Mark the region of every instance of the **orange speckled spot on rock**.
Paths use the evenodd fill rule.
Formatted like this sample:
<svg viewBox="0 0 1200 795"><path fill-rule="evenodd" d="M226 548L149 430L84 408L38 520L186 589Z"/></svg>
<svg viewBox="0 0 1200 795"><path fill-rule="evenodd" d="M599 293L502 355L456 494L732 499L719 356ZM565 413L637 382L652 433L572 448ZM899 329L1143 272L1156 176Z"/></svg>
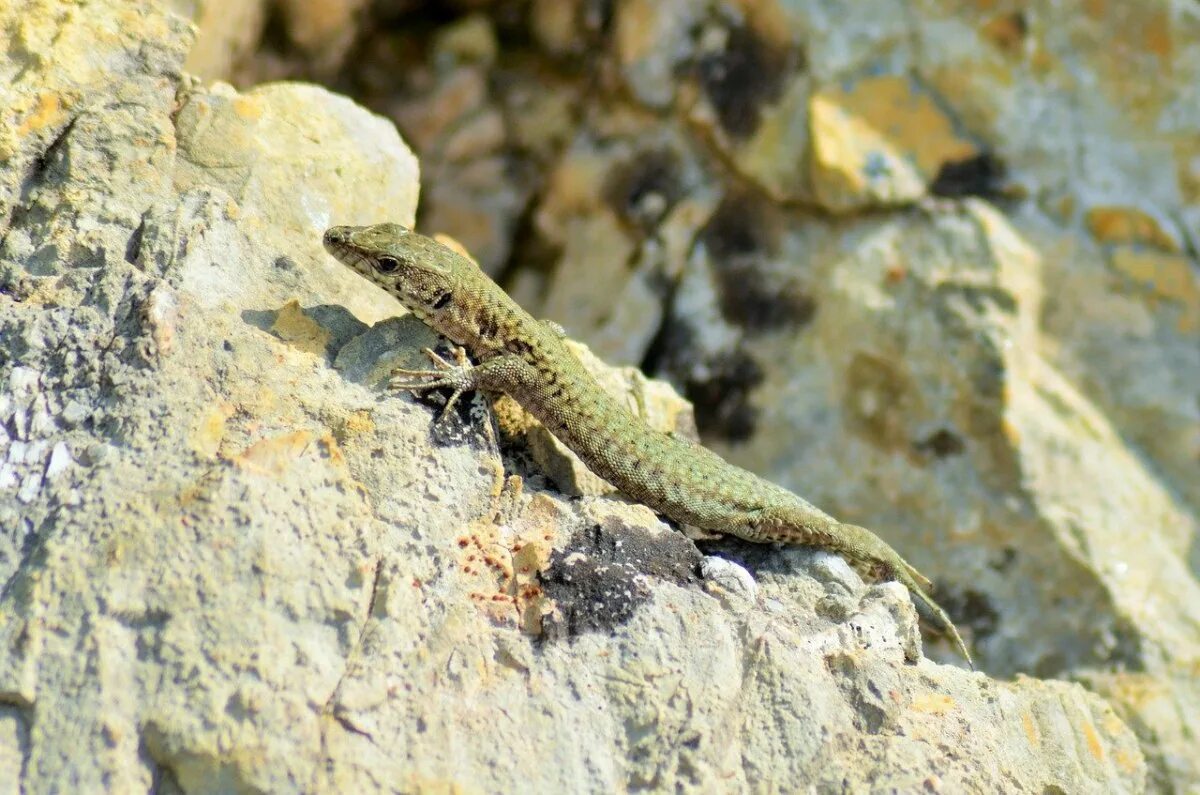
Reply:
<svg viewBox="0 0 1200 795"><path fill-rule="evenodd" d="M1021 433L1019 427L1008 419L1003 419L1000 425L1002 433L1009 444L1015 447L1020 445L1021 441ZM1006 395L1006 402L1010 396Z"/></svg>
<svg viewBox="0 0 1200 795"><path fill-rule="evenodd" d="M1099 736L1095 728L1090 721L1082 724L1082 729L1089 751L1097 761L1103 761L1105 757L1104 749Z"/></svg>
<svg viewBox="0 0 1200 795"><path fill-rule="evenodd" d="M314 439L314 435L308 431L302 430L263 439L253 444L233 459L235 463L248 470L262 474L277 477L284 475L291 467L292 463L302 455Z"/></svg>
<svg viewBox="0 0 1200 795"><path fill-rule="evenodd" d="M846 92L837 91L830 94L830 98L883 134L891 145L913 161L924 177L931 180L944 163L966 159L978 154L977 146L957 133L954 122L926 91L922 90L906 76L886 75L859 80Z"/></svg>
<svg viewBox="0 0 1200 795"><path fill-rule="evenodd" d="M1161 58L1166 59L1172 54L1172 45L1170 21L1166 12L1161 10L1152 14L1146 19L1143 34L1143 47L1149 52Z"/></svg>
<svg viewBox="0 0 1200 795"><path fill-rule="evenodd" d="M55 93L43 93L38 96L36 105L18 128L18 134L22 135L37 131L60 122L65 117L65 108L59 95Z"/></svg>
<svg viewBox="0 0 1200 795"><path fill-rule="evenodd" d="M1097 206L1088 210L1085 217L1085 222L1092 235L1101 243L1118 244L1139 243L1172 252L1179 252L1179 247L1175 239L1164 230L1156 219L1150 215L1136 208L1123 206Z"/></svg>
<svg viewBox="0 0 1200 795"><path fill-rule="evenodd" d="M1200 280L1188 257L1181 254L1173 254L1144 249L1134 246L1122 246L1112 252L1110 262L1114 269L1136 282L1150 293L1152 298L1176 302L1183 308L1177 326L1180 333L1189 333L1200 329Z"/></svg>
<svg viewBox="0 0 1200 795"><path fill-rule="evenodd" d="M1117 749L1114 754L1114 759L1119 767L1124 771L1131 773L1142 768L1145 763L1144 759L1140 754L1132 753L1124 749Z"/></svg>
<svg viewBox="0 0 1200 795"><path fill-rule="evenodd" d="M1097 20L1102 20L1107 12L1107 4L1106 0L1084 0L1083 5L1084 12L1090 17Z"/></svg>
<svg viewBox="0 0 1200 795"><path fill-rule="evenodd" d="M330 333L305 314L297 301L293 299L285 304L277 313L271 331L284 341L289 343L294 347L306 352L319 355L323 354L331 337Z"/></svg>
<svg viewBox="0 0 1200 795"><path fill-rule="evenodd" d="M1177 178L1184 203L1200 203L1200 141L1190 140L1183 142L1177 142L1175 146L1175 160L1178 165L1177 172Z"/></svg>
<svg viewBox="0 0 1200 795"><path fill-rule="evenodd" d="M1125 730L1125 725L1115 713L1110 711L1104 714L1101 727L1108 736L1116 736L1122 734Z"/></svg>
<svg viewBox="0 0 1200 795"><path fill-rule="evenodd" d="M1181 254L1170 254L1142 249L1134 246L1121 246L1113 251L1111 260L1115 269L1138 282L1160 297L1180 301L1195 306L1200 304L1200 289L1189 258Z"/></svg>
<svg viewBox="0 0 1200 795"><path fill-rule="evenodd" d="M1058 220L1065 222L1074 215L1076 208L1076 198L1070 194L1065 194L1055 199L1053 199L1047 202L1047 209L1057 216Z"/></svg>
<svg viewBox="0 0 1200 795"><path fill-rule="evenodd" d="M345 458L336 439L331 434L325 433L318 440L318 444L324 452L326 458L333 464L337 466L341 466L345 464Z"/></svg>
<svg viewBox="0 0 1200 795"><path fill-rule="evenodd" d="M212 408L202 416L189 436L189 443L194 452L204 458L211 458L216 455L224 436L226 422L235 412L233 405L226 402Z"/></svg>
<svg viewBox="0 0 1200 795"><path fill-rule="evenodd" d="M893 203L914 200L924 193L924 183L909 163L890 147L885 138L864 121L822 97L814 96L810 104L812 186L818 203L831 211L850 211L881 202Z"/></svg>
<svg viewBox="0 0 1200 795"><path fill-rule="evenodd" d="M263 113L262 103L252 96L245 94L240 94L232 101L232 107L237 116L248 121L256 121L262 117Z"/></svg>
<svg viewBox="0 0 1200 795"><path fill-rule="evenodd" d="M372 412L365 410L358 410L351 413L342 424L340 429L344 439L345 438L371 433L375 430L376 426L373 420Z"/></svg>
<svg viewBox="0 0 1200 795"><path fill-rule="evenodd" d="M1024 731L1031 746L1040 747L1040 736L1035 722L1032 715L1029 711L1025 711L1022 716L1022 724Z"/></svg>
<svg viewBox="0 0 1200 795"><path fill-rule="evenodd" d="M957 708L957 703L949 696L943 693L928 692L914 697L910 705L913 711L936 715L944 715Z"/></svg>
<svg viewBox="0 0 1200 795"><path fill-rule="evenodd" d="M1051 51L1044 46L1039 44L1034 50L1029 62L1035 74L1040 77L1051 75L1057 71L1061 73L1062 71L1060 62Z"/></svg>

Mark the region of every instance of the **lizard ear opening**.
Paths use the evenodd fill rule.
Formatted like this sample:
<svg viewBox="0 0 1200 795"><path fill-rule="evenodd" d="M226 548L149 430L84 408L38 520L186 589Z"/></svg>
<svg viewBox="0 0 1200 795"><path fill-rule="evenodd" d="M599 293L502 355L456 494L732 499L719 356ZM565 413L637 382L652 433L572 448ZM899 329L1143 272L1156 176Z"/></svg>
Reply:
<svg viewBox="0 0 1200 795"><path fill-rule="evenodd" d="M432 308L436 310L439 310L446 306L452 299L452 293L448 292L443 294L433 303Z"/></svg>
<svg viewBox="0 0 1200 795"><path fill-rule="evenodd" d="M396 258L388 256L382 256L376 262L376 269L380 272L386 274L392 274L399 270L400 266L400 262Z"/></svg>

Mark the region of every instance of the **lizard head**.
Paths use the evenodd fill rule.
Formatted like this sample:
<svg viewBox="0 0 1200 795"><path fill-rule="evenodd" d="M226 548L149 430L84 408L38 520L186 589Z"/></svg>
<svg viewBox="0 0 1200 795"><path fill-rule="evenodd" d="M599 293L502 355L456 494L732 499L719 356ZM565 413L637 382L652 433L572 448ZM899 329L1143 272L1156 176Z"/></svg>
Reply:
<svg viewBox="0 0 1200 795"><path fill-rule="evenodd" d="M371 226L338 226L328 229L323 235L323 243L327 251L351 269L382 287L423 320L431 319L450 304L463 273L478 270L474 263L432 239L416 233L399 224L385 223Z"/></svg>

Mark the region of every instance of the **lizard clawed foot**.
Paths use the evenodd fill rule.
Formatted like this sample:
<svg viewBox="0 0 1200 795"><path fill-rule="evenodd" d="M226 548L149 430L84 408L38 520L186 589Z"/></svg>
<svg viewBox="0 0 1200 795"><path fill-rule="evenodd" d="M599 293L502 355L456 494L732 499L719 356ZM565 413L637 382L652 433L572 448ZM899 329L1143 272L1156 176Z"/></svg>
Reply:
<svg viewBox="0 0 1200 795"><path fill-rule="evenodd" d="M930 581L889 546L869 530L854 525L842 524L837 528L843 544L842 551L865 564L880 567L908 589L914 600L930 614L944 634L948 636L952 644L973 670L974 664L966 645L953 622L945 611L930 595L933 586Z"/></svg>
<svg viewBox="0 0 1200 795"><path fill-rule="evenodd" d="M473 391L476 387L473 365L468 358L465 349L460 346L454 349L455 362L451 363L430 348L424 348L423 352L433 363L434 369L419 370L400 368L394 368L387 385L389 389L420 392L441 388L451 388L453 392L439 415L438 422L442 420L450 413L463 393ZM395 376L406 376L429 379L422 381L406 381Z"/></svg>
<svg viewBox="0 0 1200 795"><path fill-rule="evenodd" d="M893 578L905 586L918 606L926 611L973 669L973 663L965 643L947 613L929 594L933 584L885 542L870 530L856 525L840 523L801 501L795 505L777 506L755 511L739 522L741 532L733 532L753 542L776 542L810 544L838 552L851 561L882 576Z"/></svg>

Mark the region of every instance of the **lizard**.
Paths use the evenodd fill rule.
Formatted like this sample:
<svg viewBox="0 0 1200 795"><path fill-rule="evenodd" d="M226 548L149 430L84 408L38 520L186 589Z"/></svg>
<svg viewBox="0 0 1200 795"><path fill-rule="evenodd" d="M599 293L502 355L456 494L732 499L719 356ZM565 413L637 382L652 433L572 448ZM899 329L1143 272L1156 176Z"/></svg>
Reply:
<svg viewBox="0 0 1200 795"><path fill-rule="evenodd" d="M411 380L391 382L393 389L419 391L449 387L452 392L442 412L447 413L463 393L478 390L509 395L579 457L587 467L626 496L676 522L754 542L812 545L834 551L852 562L903 584L971 665L970 653L949 616L929 595L932 583L868 528L840 522L791 491L732 464L706 448L687 439L650 428L601 388L565 343L566 332L555 323L537 319L522 308L470 258L433 239L393 222L366 226L332 226L323 235L324 248L338 261L388 292L425 324L457 346L453 363L425 348L434 369L392 371Z"/></svg>

